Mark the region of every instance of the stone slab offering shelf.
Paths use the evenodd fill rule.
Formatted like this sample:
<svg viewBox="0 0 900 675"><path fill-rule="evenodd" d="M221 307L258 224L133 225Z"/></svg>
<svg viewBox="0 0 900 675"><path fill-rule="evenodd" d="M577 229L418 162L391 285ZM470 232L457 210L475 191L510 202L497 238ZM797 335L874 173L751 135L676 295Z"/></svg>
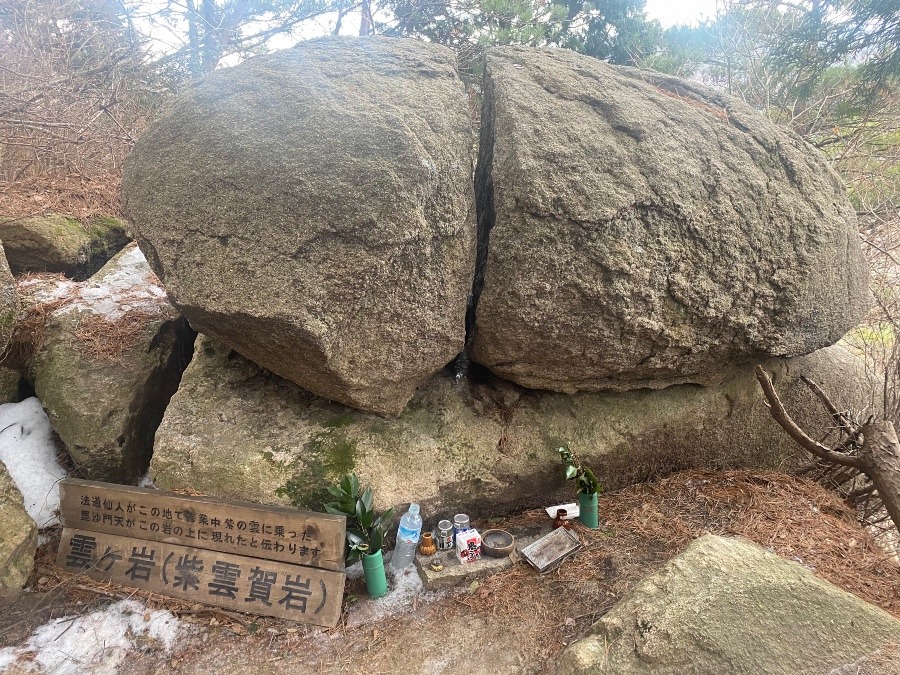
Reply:
<svg viewBox="0 0 900 675"><path fill-rule="evenodd" d="M61 481L61 520L64 527L56 562L59 567L96 579L189 601L331 627L339 622L345 581L343 553L345 532L345 517L247 503L233 502L132 487L72 479Z"/></svg>
<svg viewBox="0 0 900 675"><path fill-rule="evenodd" d="M457 558L454 550L438 552L432 556L416 555L415 566L426 591L433 591L455 587L487 577L510 568L520 561L520 550L535 541L550 531L550 525L542 527L528 527L514 528L510 530L515 538L515 546L511 555L501 558L483 557L478 561L470 563L461 563ZM438 571L431 569L431 562L438 560L444 567Z"/></svg>

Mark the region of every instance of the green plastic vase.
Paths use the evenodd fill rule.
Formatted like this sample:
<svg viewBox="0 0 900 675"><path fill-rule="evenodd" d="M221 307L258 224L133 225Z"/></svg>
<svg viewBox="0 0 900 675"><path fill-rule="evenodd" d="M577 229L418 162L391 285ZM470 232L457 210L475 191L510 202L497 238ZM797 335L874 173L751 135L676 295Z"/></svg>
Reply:
<svg viewBox="0 0 900 675"><path fill-rule="evenodd" d="M382 553L379 549L376 553L364 555L362 559L363 568L367 591L372 598L378 598L384 596L387 592L387 582Z"/></svg>
<svg viewBox="0 0 900 675"><path fill-rule="evenodd" d="M596 529L599 527L598 516L598 495L596 492L592 494L579 493L579 521L588 528Z"/></svg>

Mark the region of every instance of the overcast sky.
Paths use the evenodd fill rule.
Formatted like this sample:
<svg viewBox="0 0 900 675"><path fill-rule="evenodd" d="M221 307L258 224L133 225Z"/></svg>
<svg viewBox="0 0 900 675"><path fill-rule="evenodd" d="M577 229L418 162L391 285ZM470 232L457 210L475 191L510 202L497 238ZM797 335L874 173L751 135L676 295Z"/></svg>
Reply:
<svg viewBox="0 0 900 675"><path fill-rule="evenodd" d="M669 27L678 24L695 24L702 18L711 18L715 15L716 0L646 0L645 10L649 18L659 20L663 27Z"/></svg>

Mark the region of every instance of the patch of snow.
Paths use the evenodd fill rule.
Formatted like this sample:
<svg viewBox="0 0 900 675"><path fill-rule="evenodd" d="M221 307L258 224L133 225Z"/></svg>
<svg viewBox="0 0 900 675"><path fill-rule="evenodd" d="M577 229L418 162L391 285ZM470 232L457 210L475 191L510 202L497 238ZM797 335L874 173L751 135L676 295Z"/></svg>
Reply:
<svg viewBox="0 0 900 675"><path fill-rule="evenodd" d="M102 316L110 321L117 321L129 310L138 309L151 312L163 311L168 305L167 295L159 280L150 268L143 254L136 244L131 244L114 258L113 266L104 268L93 277L83 282L64 280L49 281L41 278L27 279L18 282L21 290L40 303L47 303L66 298L67 302L55 310L55 316L77 311L82 311Z"/></svg>
<svg viewBox="0 0 900 675"><path fill-rule="evenodd" d="M33 396L21 402L0 405L0 459L6 466L13 481L23 495L26 510L40 528L58 524L58 512L60 499L58 483L67 473L57 460L57 447L54 441L51 424L39 400Z"/></svg>
<svg viewBox="0 0 900 675"><path fill-rule="evenodd" d="M154 489L158 489L157 485L156 485L150 476L149 470L138 480L138 487L145 488Z"/></svg>
<svg viewBox="0 0 900 675"><path fill-rule="evenodd" d="M65 617L53 620L36 629L22 646L0 649L0 672L18 664L23 670L33 670L50 675L79 675L86 672L95 675L116 675L131 650L157 647L168 653L172 651L179 636L187 628L171 613L164 610L151 611L135 600L124 600L86 615Z"/></svg>
<svg viewBox="0 0 900 675"><path fill-rule="evenodd" d="M131 244L118 255L115 266L106 273L92 278L77 285L76 297L74 302L60 308L59 313L81 310L101 315L112 321L119 318L132 308L151 309L158 307L160 299L165 302L166 295L149 266L143 254L136 244Z"/></svg>
<svg viewBox="0 0 900 675"><path fill-rule="evenodd" d="M48 303L62 298L71 292L75 282L61 279L49 282L45 279L39 277L17 280L17 286L22 289L27 290L32 297L36 300L43 303Z"/></svg>
<svg viewBox="0 0 900 675"><path fill-rule="evenodd" d="M461 589L451 589L426 592L414 564L398 571L391 568L386 559L385 563L388 579L388 591L386 595L376 599L370 598L366 595L349 606L347 627L355 627L375 623L385 618L410 611L415 603L416 607L431 603L461 591ZM357 563L346 570L349 578L353 578L352 573L355 567L359 566L358 574L362 573L361 564Z"/></svg>

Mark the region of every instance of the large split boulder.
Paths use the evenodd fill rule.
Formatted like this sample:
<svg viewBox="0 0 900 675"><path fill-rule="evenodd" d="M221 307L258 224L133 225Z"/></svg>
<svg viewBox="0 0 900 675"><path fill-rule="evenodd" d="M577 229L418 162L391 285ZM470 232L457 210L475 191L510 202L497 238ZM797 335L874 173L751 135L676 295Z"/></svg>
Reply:
<svg viewBox="0 0 900 675"><path fill-rule="evenodd" d="M683 554L640 583L593 627L589 636L566 649L556 672L560 675L755 675L762 672L771 675L825 675L839 673L896 673L896 662L884 668L864 668L865 661L877 662L879 651L900 645L900 622L889 614L819 578L801 565L781 558L748 541L707 535L694 541Z"/></svg>
<svg viewBox="0 0 900 675"><path fill-rule="evenodd" d="M175 100L168 115L141 137L124 168L124 200L138 240L174 303L196 329L221 341L253 361L323 397L380 414L399 414L420 383L451 361L464 347L466 306L474 267L475 228L471 130L467 101L451 49L412 40L331 38L312 41L214 73Z"/></svg>
<svg viewBox="0 0 900 675"><path fill-rule="evenodd" d="M352 470L375 488L376 500L384 506L420 501L427 516L461 510L476 516L571 500L572 484L565 482L557 448L566 443L595 470L604 486L612 489L684 468L787 467L799 457L791 441L770 418L751 367L736 368L717 386L678 385L662 391L606 392L571 395L526 390L483 372L458 380L444 371L422 386L399 418L388 420L321 399L249 362L227 348L201 336L191 362L157 432L149 474L164 489L190 489L213 496L269 503L277 502L276 490L288 484L297 502L319 510L327 487ZM818 402L798 378L802 372L819 381L841 405L863 408L871 404L872 391L866 388L864 364L838 346L800 358L766 363L790 412L815 434L831 425Z"/></svg>
<svg viewBox="0 0 900 675"><path fill-rule="evenodd" d="M570 51L507 47L487 52L481 146L476 180L479 205L479 286L473 358L501 376L526 386L565 392L607 389L621 390L720 381L732 366L769 355L784 357L808 353L834 343L862 317L868 306L867 273L855 230L855 214L839 179L818 151L737 100L689 82L661 74L616 67Z"/></svg>
<svg viewBox="0 0 900 675"><path fill-rule="evenodd" d="M122 251L88 281L80 283L36 277L19 283L26 306L24 325L28 325L30 315L40 317L39 331L33 326L23 336L36 350L25 371L57 432L83 477L114 482L135 482L148 466L156 429L191 354L194 333L167 300L164 291L138 247L132 244Z"/></svg>
<svg viewBox="0 0 900 675"><path fill-rule="evenodd" d="M3 462L0 462L0 592L6 589L19 589L24 585L32 569L38 541L38 526L25 509L22 495L13 481Z"/></svg>
<svg viewBox="0 0 900 675"><path fill-rule="evenodd" d="M4 244L11 269L16 275L27 272L57 272L78 280L84 280L96 272L130 241L124 222L112 217L96 217L81 221L72 217L53 213L44 215L9 218L0 218L0 238Z"/></svg>

